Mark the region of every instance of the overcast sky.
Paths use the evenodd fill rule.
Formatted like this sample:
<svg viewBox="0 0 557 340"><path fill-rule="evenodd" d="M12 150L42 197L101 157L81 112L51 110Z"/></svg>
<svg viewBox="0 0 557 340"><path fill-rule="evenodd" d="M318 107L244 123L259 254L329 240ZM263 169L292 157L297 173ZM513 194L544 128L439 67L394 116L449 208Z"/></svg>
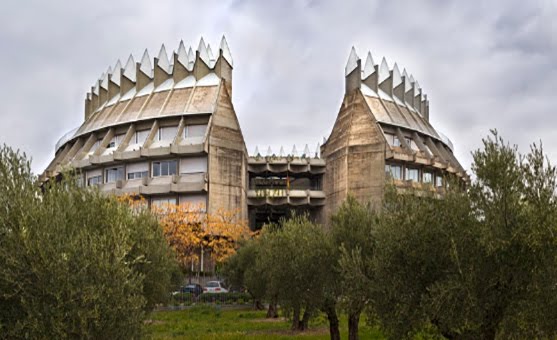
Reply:
<svg viewBox="0 0 557 340"><path fill-rule="evenodd" d="M250 154L257 144L262 153L270 145L276 153L282 144L289 151L296 142L299 152L307 142L311 149L330 133L344 93L344 68L352 45L363 59L369 49L377 62L385 55L391 67L395 61L414 75L430 98L430 122L453 141L455 153L465 168L470 169L471 151L478 148L490 129L497 128L504 138L526 150L529 144L541 139L552 161L557 164L557 0L427 1L222 1L145 1L3 0L0 16L0 142L25 151L33 160L33 171L41 173L54 156L54 145L60 136L83 122L83 102L87 91L103 71L120 59L125 62L131 52L138 61L146 47L154 58L163 42L169 50L176 49L180 40L195 48L201 36L216 49L222 33L226 35L234 59L233 101Z"/></svg>

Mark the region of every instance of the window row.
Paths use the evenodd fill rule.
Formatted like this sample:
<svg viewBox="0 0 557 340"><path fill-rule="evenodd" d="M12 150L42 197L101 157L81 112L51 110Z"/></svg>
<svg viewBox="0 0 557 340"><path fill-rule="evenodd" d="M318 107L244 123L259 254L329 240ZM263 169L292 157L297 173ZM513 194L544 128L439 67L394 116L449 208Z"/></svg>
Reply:
<svg viewBox="0 0 557 340"><path fill-rule="evenodd" d="M191 157L179 159L154 161L150 162L133 163L125 165L120 165L108 167L101 169L90 170L86 172L86 182L88 186L98 185L104 183L112 183L123 179L131 180L140 179L144 177L149 177L149 172L152 177L168 176L180 174L188 174L203 173L207 172L207 156L200 157Z"/></svg>
<svg viewBox="0 0 557 340"><path fill-rule="evenodd" d="M388 133L384 134L388 143L391 147L402 147L402 143L397 135ZM420 151L420 149L414 139L409 137L404 137L406 144L410 146L411 150L416 151ZM429 152L432 156L433 154L426 144L422 142L423 145L427 152Z"/></svg>
<svg viewBox="0 0 557 340"><path fill-rule="evenodd" d="M156 209L160 209L171 208L176 205L186 205L191 208L192 211L206 211L207 203L207 194L193 194L191 195L169 196L156 196L143 200L139 201L141 204L137 206L141 208L146 208L150 207Z"/></svg>
<svg viewBox="0 0 557 340"><path fill-rule="evenodd" d="M182 136L185 140L204 137L207 128L207 124L198 124L194 125L185 125ZM160 127L154 137L154 141L172 141L177 134L178 128L177 126L170 126L166 127ZM136 131L128 143L131 145L135 144L140 145L144 144L150 132L150 129ZM116 149L123 141L126 134L116 134L109 142L106 149ZM88 153L94 153L100 146L102 139L101 137L94 144Z"/></svg>
<svg viewBox="0 0 557 340"><path fill-rule="evenodd" d="M405 166L398 164L385 164L385 171L388 177L398 180L410 180L416 182L420 182L426 184L433 184L438 187L443 186L443 177L440 173L435 173L431 170L421 169L409 166Z"/></svg>

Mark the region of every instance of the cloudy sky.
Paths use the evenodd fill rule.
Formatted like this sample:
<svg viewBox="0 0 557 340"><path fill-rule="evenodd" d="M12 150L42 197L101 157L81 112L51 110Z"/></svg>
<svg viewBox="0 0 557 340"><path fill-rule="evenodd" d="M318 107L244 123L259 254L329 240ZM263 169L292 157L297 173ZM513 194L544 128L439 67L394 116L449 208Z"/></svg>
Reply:
<svg viewBox="0 0 557 340"><path fill-rule="evenodd" d="M370 49L377 62L384 55L391 66L395 61L413 74L429 97L431 122L454 142L456 154L466 169L470 169L471 151L478 148L490 129L497 128L504 138L526 150L530 143L541 139L550 157L557 164L557 6L556 0L428 1L334 1L330 0L232 1L143 1L3 0L0 16L0 141L26 152L33 160L33 171L41 173L54 155L54 144L64 133L82 123L85 93L104 70L121 58L124 63L131 52L138 61L144 48L148 48L153 58L163 42L169 49L176 49L180 40L195 48L201 36L214 47L222 35L226 35L234 59L233 100L250 153L258 146L262 152L270 145L276 152L283 144L288 152L295 142L300 150L307 142L314 150L317 143L329 134L341 103L344 90L344 67L353 44L362 59Z"/></svg>

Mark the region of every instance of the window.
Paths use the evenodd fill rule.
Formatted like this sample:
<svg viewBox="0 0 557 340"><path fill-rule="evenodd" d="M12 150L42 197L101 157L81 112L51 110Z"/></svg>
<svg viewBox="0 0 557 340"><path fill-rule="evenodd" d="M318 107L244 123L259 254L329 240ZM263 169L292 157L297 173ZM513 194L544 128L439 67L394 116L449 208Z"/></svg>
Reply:
<svg viewBox="0 0 557 340"><path fill-rule="evenodd" d="M161 141L173 141L177 133L177 127L175 126L170 126L168 127L160 127L159 129L158 136L158 140Z"/></svg>
<svg viewBox="0 0 557 340"><path fill-rule="evenodd" d="M144 177L148 177L148 170L149 166L147 162L143 162L145 163L134 163L127 165L126 169L127 173L127 178L128 180L139 179Z"/></svg>
<svg viewBox="0 0 557 340"><path fill-rule="evenodd" d="M411 180L417 182L419 182L419 170L415 168L406 168L406 172L405 177L407 180Z"/></svg>
<svg viewBox="0 0 557 340"><path fill-rule="evenodd" d="M436 186L438 187L442 187L443 185L443 177L439 175L438 175L435 177L436 181Z"/></svg>
<svg viewBox="0 0 557 340"><path fill-rule="evenodd" d="M185 206L191 209L191 211L204 211L206 210L207 200L207 195L205 194L192 194L194 195L180 196L179 199L180 205Z"/></svg>
<svg viewBox="0 0 557 340"><path fill-rule="evenodd" d="M387 175L388 176L393 179L402 180L402 166L398 165L388 165L388 163L385 167L385 171Z"/></svg>
<svg viewBox="0 0 557 340"><path fill-rule="evenodd" d="M412 138L406 137L405 138L405 139L411 150L418 151L420 151L417 145Z"/></svg>
<svg viewBox="0 0 557 340"><path fill-rule="evenodd" d="M124 179L124 169L121 165L120 167L116 167L108 168L105 169L105 183L111 183Z"/></svg>
<svg viewBox="0 0 557 340"><path fill-rule="evenodd" d="M177 174L177 161L175 160L171 160L169 161L161 161L153 162L152 165L152 176L154 177L165 176L173 175Z"/></svg>
<svg viewBox="0 0 557 340"><path fill-rule="evenodd" d="M86 172L86 177L87 181L86 182L88 186L93 186L102 184L102 169L98 169L94 170L91 170Z"/></svg>
<svg viewBox="0 0 557 340"><path fill-rule="evenodd" d="M143 171L139 172L131 172L133 173L128 172L127 177L128 180L139 179L144 177L148 177L148 171Z"/></svg>
<svg viewBox="0 0 557 340"><path fill-rule="evenodd" d="M204 137L207 126L206 124L201 124L203 125L186 125L184 128L184 138L199 137Z"/></svg>
<svg viewBox="0 0 557 340"><path fill-rule="evenodd" d="M401 145L399 138L395 135L386 133L385 136L389 145L392 146L396 147L400 147Z"/></svg>
<svg viewBox="0 0 557 340"><path fill-rule="evenodd" d="M115 135L111 140L108 145L107 148L115 148L119 146L123 139L124 138L124 134L118 134L120 135Z"/></svg>
<svg viewBox="0 0 557 340"><path fill-rule="evenodd" d="M433 174L430 172L424 172L423 175L423 183L433 183Z"/></svg>
<svg viewBox="0 0 557 340"><path fill-rule="evenodd" d="M207 172L207 157L194 157L182 158L180 161L180 174L197 173L203 173Z"/></svg>
<svg viewBox="0 0 557 340"><path fill-rule="evenodd" d="M102 140L103 139L98 139L93 145L90 150L89 153L92 153L96 151L99 147Z"/></svg>
<svg viewBox="0 0 557 340"><path fill-rule="evenodd" d="M150 131L151 130L139 130L141 131L136 131L131 141L134 144L144 144L144 143L147 138Z"/></svg>
<svg viewBox="0 0 557 340"><path fill-rule="evenodd" d="M87 185L89 186L93 186L98 185L102 183L102 175L100 175L96 176L88 177L87 181Z"/></svg>
<svg viewBox="0 0 557 340"><path fill-rule="evenodd" d="M177 201L175 197L163 197L159 198L153 198L151 201L152 208L163 209L167 208L172 205L176 205Z"/></svg>

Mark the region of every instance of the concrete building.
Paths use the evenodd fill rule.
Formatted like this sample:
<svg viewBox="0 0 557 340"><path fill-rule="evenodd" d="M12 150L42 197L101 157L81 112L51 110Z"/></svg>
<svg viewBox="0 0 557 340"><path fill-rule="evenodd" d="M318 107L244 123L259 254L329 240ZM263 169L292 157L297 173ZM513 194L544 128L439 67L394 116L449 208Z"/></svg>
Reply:
<svg viewBox="0 0 557 340"><path fill-rule="evenodd" d="M151 205L166 203L190 203L203 205L209 213L221 209L238 211L240 218L249 220L250 227L255 230L268 221L276 221L293 211L306 211L318 222L324 223L349 193L363 201L380 202L386 179L390 177L400 189L412 187L442 192L446 176L455 176L467 181L466 173L453 155L451 142L429 123L429 104L418 83L405 70L401 73L396 64L390 70L385 59L377 66L368 52L364 67L353 48L345 69L346 89L341 107L329 138L312 153L307 146L300 154L295 148L287 155L282 148L276 155L269 149L264 157L257 151L249 157L231 97L233 60L224 36L216 53L201 39L196 51L186 49L182 41L169 58L164 45L152 63L146 50L140 62L135 62L131 55L124 66L119 62L100 77L86 97L83 124L60 139L56 145L55 157L41 176L42 181L57 178L64 169L77 169L83 185L100 187L102 191L113 194L135 194L145 196Z"/></svg>

